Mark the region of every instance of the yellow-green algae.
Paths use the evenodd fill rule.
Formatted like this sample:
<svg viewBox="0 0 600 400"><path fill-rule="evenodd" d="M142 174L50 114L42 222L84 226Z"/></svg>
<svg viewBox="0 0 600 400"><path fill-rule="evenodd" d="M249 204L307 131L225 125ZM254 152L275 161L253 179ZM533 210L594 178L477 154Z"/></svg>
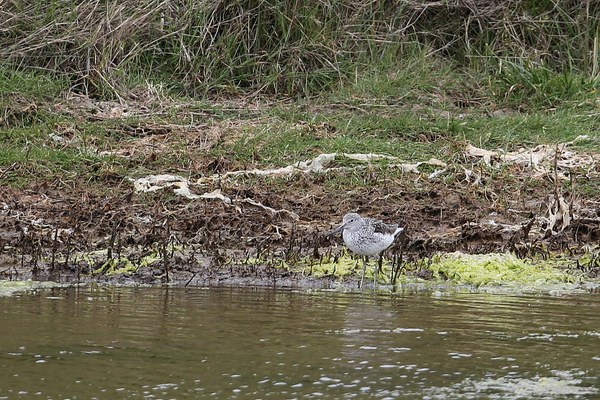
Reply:
<svg viewBox="0 0 600 400"><path fill-rule="evenodd" d="M66 285L53 282L42 282L29 280L19 281L9 281L5 280L0 282L0 297L5 297L12 296L19 293L33 291L39 289L45 289L49 288L62 287L66 286Z"/></svg>
<svg viewBox="0 0 600 400"><path fill-rule="evenodd" d="M126 257L114 258L107 261L100 267L92 272L94 274L98 274L103 272L107 275L118 274L130 274L136 272L141 267L143 267L162 259L161 255L157 253L152 253L154 254L147 255L141 258L134 264L130 259Z"/></svg>
<svg viewBox="0 0 600 400"><path fill-rule="evenodd" d="M135 258L131 249L125 248L122 252L129 252L132 254L113 258L107 260L108 254L108 250L104 249L82 253L76 253L71 257L76 260L80 258L89 265L94 265L97 260L106 260L99 268L93 270L90 275L102 273L106 275L121 274L131 274L137 271L140 267L144 267L164 258L159 249L157 249L151 253L139 258ZM168 245L167 251L179 250L182 246Z"/></svg>
<svg viewBox="0 0 600 400"><path fill-rule="evenodd" d="M520 259L509 253L501 253L479 254L473 255L457 252L437 255L429 259L421 260L413 265L409 263L405 266L408 271L426 268L432 273L432 277L426 281L435 284L443 283L458 286L493 287L535 288L549 287L553 285L571 284L583 281L583 274L566 267L574 262L561 256L544 260L540 259ZM331 256L325 258L319 262L310 263L306 260L300 261L293 266L282 262L281 267L315 277L333 276L341 280L346 276L355 275L359 276L362 270L362 261L358 258L350 256L347 252L335 259ZM378 282L389 284L392 270L391 260L384 258L382 265L383 272L378 275ZM375 258L368 261L365 279L371 280L378 262ZM397 283L401 285L425 280L410 277L403 274L398 277Z"/></svg>
<svg viewBox="0 0 600 400"><path fill-rule="evenodd" d="M544 260L520 259L509 253L504 254L496 253L470 255L457 252L433 257L428 268L438 279L447 279L457 284L481 286L486 285L506 285L514 284L530 286L540 286L561 283L573 283L582 279L581 275L565 269L565 259L560 257Z"/></svg>
<svg viewBox="0 0 600 400"><path fill-rule="evenodd" d="M341 280L347 276L355 274L361 274L363 265L362 259L354 257L345 251L337 259L330 255L325 257L318 262L313 259L308 259L297 262L292 266L284 262L282 263L281 267L297 272L314 277L319 278L327 276L333 276ZM388 281L391 274L392 268L391 262L384 257L382 267L383 273L378 274L378 281L384 279ZM365 274L365 279L373 279L374 270L378 264L378 260L374 258L369 260Z"/></svg>

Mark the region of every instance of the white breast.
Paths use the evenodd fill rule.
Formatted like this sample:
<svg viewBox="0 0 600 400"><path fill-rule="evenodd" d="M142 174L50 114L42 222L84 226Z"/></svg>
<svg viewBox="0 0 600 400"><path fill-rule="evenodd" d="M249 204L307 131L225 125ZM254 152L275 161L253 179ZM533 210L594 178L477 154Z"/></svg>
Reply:
<svg viewBox="0 0 600 400"><path fill-rule="evenodd" d="M394 236L390 234L383 234L375 232L369 232L369 234L363 234L359 231L344 230L343 234L343 238L346 245L350 250L357 254L365 256L373 256L380 253L389 247L394 242Z"/></svg>

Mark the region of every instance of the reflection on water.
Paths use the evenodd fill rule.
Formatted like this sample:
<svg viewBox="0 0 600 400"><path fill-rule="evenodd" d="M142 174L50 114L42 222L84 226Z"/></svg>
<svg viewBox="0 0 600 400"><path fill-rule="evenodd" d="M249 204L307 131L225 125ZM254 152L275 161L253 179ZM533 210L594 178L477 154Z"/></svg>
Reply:
<svg viewBox="0 0 600 400"><path fill-rule="evenodd" d="M318 291L211 288L70 288L41 290L36 293L0 298L0 399L135 398L167 399L192 398L383 398L466 399L475 398L520 399L592 399L600 396L600 298L596 295L576 295L564 297L457 293L442 297L419 294L380 296Z"/></svg>

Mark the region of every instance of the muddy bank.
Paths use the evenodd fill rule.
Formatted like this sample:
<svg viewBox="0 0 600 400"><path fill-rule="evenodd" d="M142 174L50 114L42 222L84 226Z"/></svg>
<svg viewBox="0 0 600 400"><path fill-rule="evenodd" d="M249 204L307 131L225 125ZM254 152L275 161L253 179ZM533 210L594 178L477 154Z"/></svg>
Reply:
<svg viewBox="0 0 600 400"><path fill-rule="evenodd" d="M0 187L0 271L2 279L28 279L67 282L160 283L171 282L181 285L232 285L318 286L339 280L333 273L317 278L311 274L312 266L344 255L341 237L325 237L326 233L337 226L346 212L353 211L407 227L406 232L385 255L401 273L426 279L431 276L420 261L439 252L487 253L494 252L512 252L520 257L550 257L559 253L573 258L570 268L584 271L590 277L600 276L600 263L596 257L600 235L600 200L560 190L550 179L531 180L531 170L516 163L506 167L501 178L483 169L473 172L477 177L465 173L465 165L445 167L453 179L447 180L416 173L401 179L376 180L364 167L365 185L351 191L326 185L324 180L349 173L342 168L316 174L297 171L276 178L244 174L232 178L197 181L191 180L190 189L196 193L217 193L221 195L190 198L180 194L181 184L149 192L138 191L127 177L107 177L108 190L90 187L82 182L66 187L57 182L42 182L25 189ZM206 171L223 160L205 159ZM581 255L591 253L584 265L577 261ZM357 276L341 278L352 286ZM473 156L469 161L482 161Z"/></svg>
<svg viewBox="0 0 600 400"><path fill-rule="evenodd" d="M0 279L32 279L64 282L173 283L180 285L255 285L316 286L342 280L352 286L357 276L336 276L336 260L347 256L341 238L324 235L339 225L345 213L354 212L406 227L406 232L385 254L395 272L427 279L432 276L424 260L439 253L460 251L469 254L511 252L520 257L549 258L559 254L573 260L566 266L592 277L600 275L599 248L600 222L600 155L572 151L575 141L552 146L534 146L508 152L478 148L468 143L450 142L447 162L434 159L401 160L390 154L319 154L284 167L263 166L257 153L245 165L226 155L211 155L210 150L238 139L242 126L271 123L269 119L248 120L251 103L222 108L221 113L234 109L238 117L215 119L212 111L190 106L189 113L202 120L192 126L144 121L148 108L94 100L75 94L48 108L75 121L98 121L101 134L83 134L73 127L59 126L39 145L109 158L112 163L90 162L86 176L45 177L41 172L19 188L3 183L31 176L34 166L18 161L0 171ZM318 139L338 134L331 125L296 122L296 132ZM138 123L121 122L134 115L145 116ZM119 137L118 141L103 141L103 134ZM182 155L187 162L169 164ZM140 168L158 174L136 173ZM326 260L331 270L320 268ZM125 167L116 168L121 160Z"/></svg>

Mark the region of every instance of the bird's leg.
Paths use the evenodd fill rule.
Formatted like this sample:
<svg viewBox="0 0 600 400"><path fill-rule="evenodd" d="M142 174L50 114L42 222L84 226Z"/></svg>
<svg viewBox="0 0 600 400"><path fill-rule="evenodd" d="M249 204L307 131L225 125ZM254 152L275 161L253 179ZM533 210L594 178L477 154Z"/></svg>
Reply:
<svg viewBox="0 0 600 400"><path fill-rule="evenodd" d="M381 252L379 255L378 261L375 267L375 285L377 285L377 280L376 282L377 274L380 272L384 273L382 264L383 262L383 255ZM384 275L385 277L385 274Z"/></svg>
<svg viewBox="0 0 600 400"><path fill-rule="evenodd" d="M359 288L362 290L363 285L364 281L364 277L366 269L366 264L367 256L363 256L363 268L362 273L361 280Z"/></svg>
<svg viewBox="0 0 600 400"><path fill-rule="evenodd" d="M379 261L375 264L374 273L374 288L376 291L377 287L377 275L379 271Z"/></svg>

